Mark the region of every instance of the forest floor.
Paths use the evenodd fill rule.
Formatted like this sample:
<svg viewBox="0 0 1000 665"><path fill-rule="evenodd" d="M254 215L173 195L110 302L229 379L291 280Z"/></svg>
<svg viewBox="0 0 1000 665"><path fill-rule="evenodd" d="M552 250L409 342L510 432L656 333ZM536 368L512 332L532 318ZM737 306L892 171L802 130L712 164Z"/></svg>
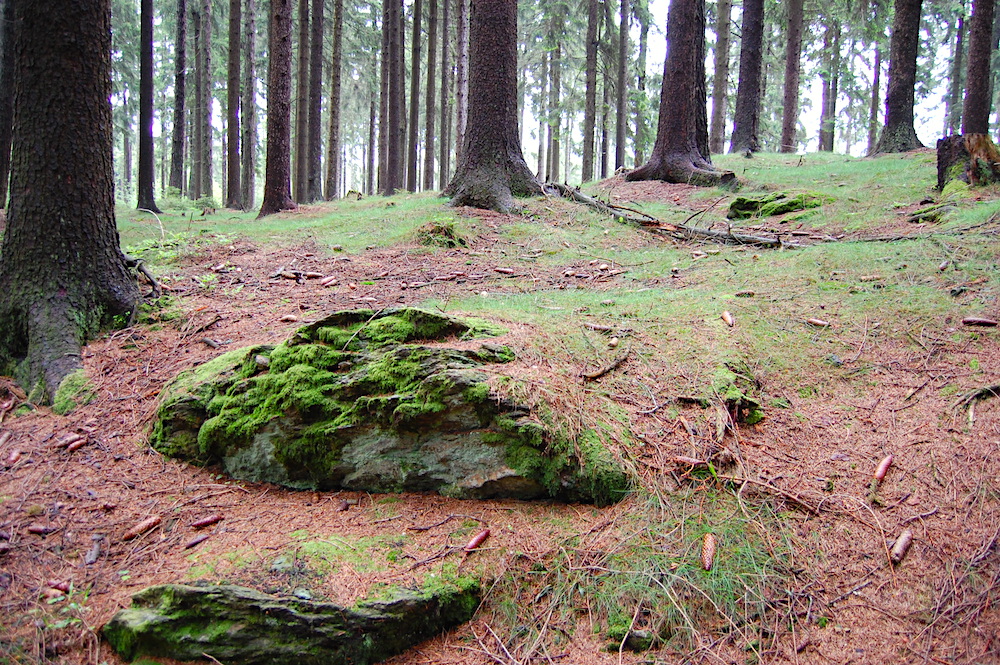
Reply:
<svg viewBox="0 0 1000 665"><path fill-rule="evenodd" d="M84 348L91 400L64 416L28 404L10 382L0 378L0 663L121 663L99 635L100 626L149 584L207 579L348 602L384 584L406 585L459 569L491 581L475 620L388 661L394 665L517 663L1000 663L1000 398L978 390L1000 384L1000 331L962 324L965 317L1000 317L1000 204L996 190L952 197L953 209L938 223L909 223L909 214L933 199L933 154L920 152L875 160L812 156L723 160L746 184L743 190L806 189L831 198L822 208L744 224L777 231L799 248L763 249L674 240L613 221L564 199L532 199L518 216L448 208L431 194L319 204L254 224L248 215L170 210L157 221L121 212L122 244L145 259L168 291L132 326L111 332ZM302 325L334 310L412 305L493 319L511 331L499 340L515 349L519 359L503 371L530 388L528 397L559 405L569 427L604 427L637 480L635 493L611 507L516 501L459 501L435 495L302 492L243 482L160 456L145 443L162 387L180 372L235 347L281 341ZM659 183L625 183L616 177L587 191L676 223L703 209L696 223L722 229L730 192ZM717 377L727 368L746 381L766 416L754 425L731 423L719 399ZM425 245L430 226L457 231L465 246ZM706 532L717 537L716 567L705 572L698 559ZM650 651L631 652L623 638L642 629L658 636ZM906 528L914 541L901 563L889 564L890 549ZM460 546L484 525L492 531L482 550L463 556ZM283 278L281 271L337 276L334 284ZM124 532L153 515L160 525L128 541ZM56 444L68 433L82 433L87 444L71 452ZM592 382L580 373L607 366L623 353L624 362ZM894 459L882 483L873 485L875 467L890 453ZM224 518L201 533L190 524L214 513ZM684 459L713 460L709 471Z"/></svg>

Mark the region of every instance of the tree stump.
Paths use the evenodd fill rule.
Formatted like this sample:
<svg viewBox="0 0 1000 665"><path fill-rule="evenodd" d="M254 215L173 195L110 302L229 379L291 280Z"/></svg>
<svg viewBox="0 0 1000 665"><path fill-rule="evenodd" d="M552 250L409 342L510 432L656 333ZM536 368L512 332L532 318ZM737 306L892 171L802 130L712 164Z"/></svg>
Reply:
<svg viewBox="0 0 1000 665"><path fill-rule="evenodd" d="M991 184L1000 182L1000 151L987 134L967 134L948 136L937 141L937 154L938 190L942 191L948 182L957 179L974 186Z"/></svg>

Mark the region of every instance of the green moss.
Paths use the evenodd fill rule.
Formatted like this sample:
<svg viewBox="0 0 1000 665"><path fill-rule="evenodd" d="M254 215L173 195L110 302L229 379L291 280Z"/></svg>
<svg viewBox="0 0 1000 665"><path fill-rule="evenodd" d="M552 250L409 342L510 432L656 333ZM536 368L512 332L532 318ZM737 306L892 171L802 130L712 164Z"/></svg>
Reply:
<svg viewBox="0 0 1000 665"><path fill-rule="evenodd" d="M88 379L84 369L80 369L66 376L60 384L53 398L52 408L55 413L61 415L67 415L78 407L89 404L96 396L93 386Z"/></svg>
<svg viewBox="0 0 1000 665"><path fill-rule="evenodd" d="M777 192L761 196L737 196L730 205L727 218L738 220L777 215L819 207L825 203L833 203L833 198L821 194L805 193L789 194L785 192Z"/></svg>

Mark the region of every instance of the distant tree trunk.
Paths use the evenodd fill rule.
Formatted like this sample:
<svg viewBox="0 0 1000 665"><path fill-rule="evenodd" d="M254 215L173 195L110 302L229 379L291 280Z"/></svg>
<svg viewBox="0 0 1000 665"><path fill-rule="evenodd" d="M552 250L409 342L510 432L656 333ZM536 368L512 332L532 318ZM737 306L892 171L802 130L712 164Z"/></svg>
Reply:
<svg viewBox="0 0 1000 665"><path fill-rule="evenodd" d="M964 58L964 16L960 15L957 21L955 43L950 71L949 92L946 98L944 135L958 133L961 124L963 105L962 92L963 88Z"/></svg>
<svg viewBox="0 0 1000 665"><path fill-rule="evenodd" d="M49 401L66 375L81 367L81 341L92 338L115 318L135 311L141 296L120 249L114 214L112 149L110 1L50 0L46 2L18 1L14 6L16 82L12 132L11 197L0 262L0 367L14 366L14 376L30 394L30 401Z"/></svg>
<svg viewBox="0 0 1000 665"><path fill-rule="evenodd" d="M609 174L610 148L609 113L610 115L610 87L606 76L605 75L602 94L601 135L600 158L600 179L606 179Z"/></svg>
<svg viewBox="0 0 1000 665"><path fill-rule="evenodd" d="M333 29L333 50L330 79L330 105L329 128L327 147L327 168L325 188L325 196L327 200L334 200L340 196L340 158L341 140L340 133L341 111L342 78L343 26L343 0L334 0ZM374 108L371 115L374 123Z"/></svg>
<svg viewBox="0 0 1000 665"><path fill-rule="evenodd" d="M201 0L193 0L196 4L192 4L191 21L193 32L193 48L195 57L194 80L194 106L191 112L191 129L189 141L189 157L190 165L189 195L192 200L199 200L202 196L202 161L203 157L202 142L203 125L201 120L205 103L203 96L204 92L203 80L204 70L203 57L204 53L201 47L202 37L202 27L201 10L197 3Z"/></svg>
<svg viewBox="0 0 1000 665"><path fill-rule="evenodd" d="M227 90L227 170L226 207L242 210L243 206L241 183L240 136L240 105L241 101L240 80L241 35L242 25L241 6L242 0L230 0L229 15Z"/></svg>
<svg viewBox="0 0 1000 665"><path fill-rule="evenodd" d="M428 33L427 82L425 92L425 120L424 143L423 190L434 190L434 176L435 154L434 134L436 107L436 88L437 38L438 21L437 0L429 0Z"/></svg>
<svg viewBox="0 0 1000 665"><path fill-rule="evenodd" d="M822 90L819 147L820 151L832 152L834 148L836 121L837 83L840 64L840 46L841 28L838 22L832 20L828 23L824 36L824 51L826 63L825 72L821 75L822 81Z"/></svg>
<svg viewBox="0 0 1000 665"><path fill-rule="evenodd" d="M885 124L873 154L903 152L923 147L916 135L914 127L914 95L922 0L895 0L895 13L892 27Z"/></svg>
<svg viewBox="0 0 1000 665"><path fill-rule="evenodd" d="M122 179L124 185L130 187L132 180L132 135L131 120L129 117L122 129L123 147L123 174Z"/></svg>
<svg viewBox="0 0 1000 665"><path fill-rule="evenodd" d="M640 24L640 35L637 66L637 83L638 97L635 106L636 124L634 137L635 157L635 164L641 164L645 162L645 152L649 138L646 117L646 91L648 38L650 27L650 18L648 10L648 0L637 0L634 13Z"/></svg>
<svg viewBox="0 0 1000 665"><path fill-rule="evenodd" d="M369 132L368 141L366 194L370 195L375 192L375 174L376 168L375 163L376 141L376 116L377 110L374 95L370 102L370 111Z"/></svg>
<svg viewBox="0 0 1000 665"><path fill-rule="evenodd" d="M456 163L461 160L461 153L464 148L467 128L469 84L469 61L470 55L469 32L470 27L469 6L470 0L457 0L458 5L457 28L457 59L456 92L457 119L456 124Z"/></svg>
<svg viewBox="0 0 1000 665"><path fill-rule="evenodd" d="M629 18L629 0L620 0L619 46L617 63L618 67L616 81L616 137L615 166L616 171L625 165L625 156L627 132L627 86L626 75L629 50L628 48Z"/></svg>
<svg viewBox="0 0 1000 665"><path fill-rule="evenodd" d="M798 148L798 128L802 38L804 11L804 0L790 0L787 4L787 39L786 44L782 128L780 153L795 153Z"/></svg>
<svg viewBox="0 0 1000 665"><path fill-rule="evenodd" d="M523 158L517 121L517 0L472 0L470 23L470 60L471 76L468 131L455 176L444 194L452 197L451 205L464 205L506 212L514 207L513 197L542 193L541 185L534 177Z"/></svg>
<svg viewBox="0 0 1000 665"><path fill-rule="evenodd" d="M870 154L874 151L877 141L879 127L878 112L880 101L880 83L882 63L881 60L881 49L880 44L877 40L874 45L875 51L873 69L874 70L872 86L871 100L869 112L868 137L867 153Z"/></svg>
<svg viewBox="0 0 1000 665"><path fill-rule="evenodd" d="M269 57L267 112L267 149L265 171L264 197L258 218L284 210L297 208L291 196L290 173L291 72L292 68L292 0L270 0Z"/></svg>
<svg viewBox="0 0 1000 665"><path fill-rule="evenodd" d="M9 188L13 113L14 69L14 46L16 38L16 26L13 21L15 0L4 0L0 18L0 77L0 208L6 208Z"/></svg>
<svg viewBox="0 0 1000 665"><path fill-rule="evenodd" d="M408 119L407 115L406 82L407 71L405 62L406 58L406 25L404 3L400 0L396 33L398 37L398 45L396 66L399 83L399 93L395 100L398 105L399 127L393 145L398 146L399 154L396 179L399 188L406 188L407 131Z"/></svg>
<svg viewBox="0 0 1000 665"><path fill-rule="evenodd" d="M403 106L402 101L404 81L401 76L402 70L400 60L402 53L400 18L402 11L402 0L388 0L384 5L384 26L387 30L387 55L384 69L387 79L386 88L386 122L380 128L380 146L385 146L384 168L380 173L380 193L387 196L391 195L403 186L401 177L403 160L405 153L399 140L400 135L403 130Z"/></svg>
<svg viewBox="0 0 1000 665"><path fill-rule="evenodd" d="M670 0L666 40L670 46L665 63L656 142L650 160L643 166L626 174L626 181L654 180L710 186L735 181L733 172L715 170L709 154L706 108L705 69L705 0Z"/></svg>
<svg viewBox="0 0 1000 665"><path fill-rule="evenodd" d="M582 179L585 183L594 179L594 173L596 112L597 84L598 26L600 19L598 0L588 0L588 16L586 50L586 71L584 125L583 130L583 154Z"/></svg>
<svg viewBox="0 0 1000 665"><path fill-rule="evenodd" d="M392 3L383 1L382 6L381 29L381 43L379 67L380 71L379 80L378 139L378 167L377 184L379 194L384 193L384 185L386 178L386 166L388 162L389 145L388 124L390 65L389 43L391 28L389 17Z"/></svg>
<svg viewBox="0 0 1000 665"><path fill-rule="evenodd" d="M560 94L561 82L561 43L556 40L555 49L551 54L551 74L549 127L550 131L548 180L552 182L558 182L560 178L561 123L562 119Z"/></svg>
<svg viewBox="0 0 1000 665"><path fill-rule="evenodd" d="M541 54L538 79L539 93L539 114L537 169L536 174L537 178L543 181L547 179L547 170L548 162L546 156L549 141L545 133L550 129L548 118L548 88L549 84L548 63L552 56L546 51Z"/></svg>
<svg viewBox="0 0 1000 665"><path fill-rule="evenodd" d="M140 68L139 123L139 149L137 191L138 195L137 207L157 213L161 212L155 203L154 188L154 149L152 128L153 122L153 9L152 0L141 0L140 7Z"/></svg>
<svg viewBox="0 0 1000 665"><path fill-rule="evenodd" d="M257 0L245 0L246 4L244 19L245 24L243 45L244 51L243 61L244 73L241 108L242 113L241 142L242 165L241 172L241 200L244 211L254 208L255 200L257 158L257 114L256 91L257 78L256 71L256 14Z"/></svg>
<svg viewBox="0 0 1000 665"><path fill-rule="evenodd" d="M730 25L731 19L732 0L717 0L716 43L714 57L713 104L710 139L710 152L718 154L724 152L726 121L726 110L728 95L728 83L731 31Z"/></svg>
<svg viewBox="0 0 1000 665"><path fill-rule="evenodd" d="M414 192L419 189L417 177L419 118L419 107L420 63L422 7L422 0L414 0L411 46L410 103L409 110L408 135L407 174L406 181L408 190Z"/></svg>
<svg viewBox="0 0 1000 665"><path fill-rule="evenodd" d="M758 134L761 92L762 50L764 14L764 0L744 0L739 80L734 113L734 126L730 147L730 153L751 154L760 150Z"/></svg>
<svg viewBox="0 0 1000 665"><path fill-rule="evenodd" d="M202 196L210 198L214 196L213 187L213 127L212 123L213 91L213 72L211 55L212 33L212 0L203 0L201 37L202 59L203 69L201 79L203 90L202 94L203 104L200 117L202 145L201 143L202 180L201 184Z"/></svg>
<svg viewBox="0 0 1000 665"><path fill-rule="evenodd" d="M175 70L173 125L171 151L171 160L169 186L180 194L183 190L185 130L186 126L186 33L187 15L186 0L177 0L175 50L174 66Z"/></svg>
<svg viewBox="0 0 1000 665"><path fill-rule="evenodd" d="M985 134L989 133L990 89L990 76L992 57L992 31L995 6L995 0L974 0L970 22L968 68L966 79L966 92L962 117L962 134Z"/></svg>
<svg viewBox="0 0 1000 665"><path fill-rule="evenodd" d="M323 199L322 154L322 124L321 119L323 92L322 85L324 26L324 0L312 0L309 85L307 171L306 200L311 202Z"/></svg>
<svg viewBox="0 0 1000 665"><path fill-rule="evenodd" d="M443 0L441 39L442 44L441 65L442 84L440 106L440 118L439 122L441 138L439 166L439 182L443 190L451 175L450 157L451 153L451 130L452 108L450 103L452 82L451 76L452 70L449 55L450 41L449 7L453 0Z"/></svg>
<svg viewBox="0 0 1000 665"><path fill-rule="evenodd" d="M295 144L293 153L294 165L293 184L294 200L298 203L307 202L308 178L308 149L309 85L309 40L310 36L309 25L309 0L298 0L298 66L296 80L295 117Z"/></svg>

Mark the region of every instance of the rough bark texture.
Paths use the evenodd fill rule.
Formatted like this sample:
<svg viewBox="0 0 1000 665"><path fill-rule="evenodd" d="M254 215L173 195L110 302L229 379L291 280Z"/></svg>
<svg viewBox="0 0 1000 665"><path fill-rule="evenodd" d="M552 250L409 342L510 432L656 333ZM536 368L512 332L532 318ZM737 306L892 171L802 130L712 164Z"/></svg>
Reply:
<svg viewBox="0 0 1000 665"><path fill-rule="evenodd" d="M422 10L422 0L414 0L413 11L411 47L410 99L407 150L406 187L410 192L418 191L417 170L418 153L419 115L420 52Z"/></svg>
<svg viewBox="0 0 1000 665"><path fill-rule="evenodd" d="M400 29L400 19L403 11L402 0L389 0L384 4L385 10L383 20L385 25L386 53L384 70L386 79L385 110L386 122L380 126L380 145L384 146L384 167L380 175L380 192L384 195L391 195L403 187L402 170L405 154L404 144L400 144L399 137L403 131L404 91L403 69L401 60L403 55L402 33Z"/></svg>
<svg viewBox="0 0 1000 665"><path fill-rule="evenodd" d="M878 111L880 99L880 86L882 62L881 59L881 45L877 40L874 46L873 80L869 112L869 119L867 151L869 154L873 152L877 143L878 132L879 128Z"/></svg>
<svg viewBox="0 0 1000 665"><path fill-rule="evenodd" d="M309 36L309 0L298 0L298 66L296 80L295 123L295 147L293 156L295 165L293 184L294 198L297 203L307 202L308 158L308 113L309 91Z"/></svg>
<svg viewBox="0 0 1000 665"><path fill-rule="evenodd" d="M137 191L138 195L137 207L157 213L161 212L155 203L154 190L154 149L152 128L153 118L153 0L142 0L140 4L140 69L139 122L139 145Z"/></svg>
<svg viewBox="0 0 1000 665"><path fill-rule="evenodd" d="M461 162L461 154L465 144L465 136L468 124L470 48L470 25L469 6L470 0L457 0L458 11L457 16L457 27L456 90L456 163Z"/></svg>
<svg viewBox="0 0 1000 665"><path fill-rule="evenodd" d="M751 154L760 150L758 134L761 92L762 44L764 21L764 0L744 0L739 80L734 113L734 127L730 147L730 153Z"/></svg>
<svg viewBox="0 0 1000 665"><path fill-rule="evenodd" d="M427 82L425 92L425 121L424 144L423 185L424 190L432 190L434 186L435 149L434 134L436 107L436 79L438 6L437 0L429 0L428 33Z"/></svg>
<svg viewBox="0 0 1000 665"><path fill-rule="evenodd" d="M322 156L322 124L321 120L323 91L322 86L324 25L324 0L312 0L309 84L308 130L307 178L306 199L311 202L323 199Z"/></svg>
<svg viewBox="0 0 1000 665"><path fill-rule="evenodd" d="M1000 182L1000 151L987 134L967 134L965 135L953 135L937 140L937 187L940 192L951 180L959 180L974 186L980 185L994 185Z"/></svg>
<svg viewBox="0 0 1000 665"><path fill-rule="evenodd" d="M800 80L804 0L790 0L787 4L787 31L786 44L782 125L780 153L795 153L798 147L797 134L798 129Z"/></svg>
<svg viewBox="0 0 1000 665"><path fill-rule="evenodd" d="M15 27L13 20L14 0L4 0L0 17L0 208L6 207L10 180L10 171L12 116L13 111L12 102L14 83L14 54L13 47L16 38Z"/></svg>
<svg viewBox="0 0 1000 665"><path fill-rule="evenodd" d="M245 23L243 45L244 52L243 95L241 105L242 118L241 135L241 154L242 158L241 181L241 199L244 210L253 209L255 201L257 158L257 114L256 91L257 82L256 67L256 14L257 0L245 0L246 4L244 15Z"/></svg>
<svg viewBox="0 0 1000 665"><path fill-rule="evenodd" d="M204 53L201 47L202 33L202 24L200 8L197 4L199 0L195 0L191 11L192 45L195 61L193 75L193 84L194 88L193 103L190 120L191 124L188 150L189 154L190 167L188 192L191 199L196 200L202 197L202 176L203 162L202 142L203 124L201 120L205 103L203 97L204 89L202 81L204 70L203 57Z"/></svg>
<svg viewBox="0 0 1000 665"><path fill-rule="evenodd" d="M833 152L834 147L836 120L837 89L840 66L840 49L841 25L834 19L828 18L828 24L824 33L824 47L825 71L821 73L822 85L821 110L819 138L819 151Z"/></svg>
<svg viewBox="0 0 1000 665"><path fill-rule="evenodd" d="M175 51L175 70L173 122L169 187L176 189L178 193L183 190L184 156L186 121L185 113L186 97L186 35L187 17L186 0L177 0Z"/></svg>
<svg viewBox="0 0 1000 665"><path fill-rule="evenodd" d="M966 90L962 118L962 134L986 134L990 131L988 118L991 104L990 93L990 75L992 59L992 31L995 6L995 0L975 0L970 21L968 64L966 80Z"/></svg>
<svg viewBox="0 0 1000 665"><path fill-rule="evenodd" d="M230 0L229 11L227 98L227 181L226 208L243 209L241 181L240 136L240 63L241 49L240 45L242 24L241 7L242 0Z"/></svg>
<svg viewBox="0 0 1000 665"><path fill-rule="evenodd" d="M524 196L541 193L541 185L534 177L524 160L521 148L517 114L517 0L475 0L471 3L470 36L470 75L469 120L464 148L461 153L455 175L444 194L452 197L451 205L464 205L506 212L514 208L513 196Z"/></svg>
<svg viewBox="0 0 1000 665"><path fill-rule="evenodd" d="M964 17L960 15L957 20L955 40L950 71L949 91L946 99L945 122L944 135L955 134L960 129L963 107L963 101L962 97L965 43L964 36L965 32Z"/></svg>
<svg viewBox="0 0 1000 665"><path fill-rule="evenodd" d="M732 4L732 0L718 0L717 5L716 42L714 56L713 106L711 123L710 146L711 153L720 153L724 152L726 108L728 93L728 78L731 31L730 25Z"/></svg>
<svg viewBox="0 0 1000 665"><path fill-rule="evenodd" d="M331 65L329 102L330 106L328 144L327 142L327 171L325 187L325 199L330 200L336 199L340 193L339 183L340 177L340 154L341 78L343 43L343 0L334 0L333 27L333 51Z"/></svg>
<svg viewBox="0 0 1000 665"><path fill-rule="evenodd" d="M922 0L896 0L890 47L890 62L886 100L886 113L885 124L873 154L903 152L923 147L916 135L914 127L914 91L916 80L916 65Z"/></svg>
<svg viewBox="0 0 1000 665"><path fill-rule="evenodd" d="M439 169L439 181L443 189L451 175L451 128L452 108L450 103L452 82L450 58L450 35L449 10L452 0L443 0L441 40L442 44L441 67L442 84L440 104L440 119L439 123L441 138Z"/></svg>
<svg viewBox="0 0 1000 665"><path fill-rule="evenodd" d="M201 34L202 64L203 70L201 78L203 106L200 115L199 120L201 127L201 194L205 197L213 198L213 128L212 124L213 88L213 71L211 54L212 34L212 0L204 0L201 16Z"/></svg>
<svg viewBox="0 0 1000 665"><path fill-rule="evenodd" d="M114 218L110 57L110 0L44 2L18 2L14 10L18 33L14 50L18 74L14 94L13 143L11 201L0 261L0 372L13 374L40 399L50 398L66 375L80 367L80 345L117 316L133 311L139 300L138 289L121 252Z"/></svg>
<svg viewBox="0 0 1000 665"><path fill-rule="evenodd" d="M615 167L616 171L625 165L625 158L627 119L627 111L626 107L627 91L626 73L628 57L628 34L630 21L629 14L629 0L620 0L620 15L616 86L616 106Z"/></svg>
<svg viewBox="0 0 1000 665"><path fill-rule="evenodd" d="M558 40L557 29L553 27L553 37L556 41L554 50L550 53L551 61L551 72L549 94L549 139L547 181L558 182L560 178L560 150L562 114L560 104L562 58L561 57L561 44Z"/></svg>
<svg viewBox="0 0 1000 665"><path fill-rule="evenodd" d="M583 154L582 179L585 183L594 179L596 109L597 83L598 26L600 19L598 0L588 0L588 18L586 44L585 102L583 136Z"/></svg>
<svg viewBox="0 0 1000 665"><path fill-rule="evenodd" d="M713 185L732 182L735 178L733 172L715 170L709 157L704 60L705 0L671 0L667 28L667 41L670 46L665 64L656 142L650 160L640 168L626 174L626 181L653 180L701 185Z"/></svg>
<svg viewBox="0 0 1000 665"><path fill-rule="evenodd" d="M292 0L270 0L270 29L267 116L267 148L265 172L264 197L258 217L297 207L291 197L290 170L291 73L292 65L292 22L291 18Z"/></svg>
<svg viewBox="0 0 1000 665"><path fill-rule="evenodd" d="M638 0L635 4L635 16L640 25L640 37L636 67L637 71L637 95L635 105L635 128L634 139L635 163L640 164L645 162L645 152L650 139L646 115L647 103L646 89L648 41L651 17L648 8L648 0Z"/></svg>

